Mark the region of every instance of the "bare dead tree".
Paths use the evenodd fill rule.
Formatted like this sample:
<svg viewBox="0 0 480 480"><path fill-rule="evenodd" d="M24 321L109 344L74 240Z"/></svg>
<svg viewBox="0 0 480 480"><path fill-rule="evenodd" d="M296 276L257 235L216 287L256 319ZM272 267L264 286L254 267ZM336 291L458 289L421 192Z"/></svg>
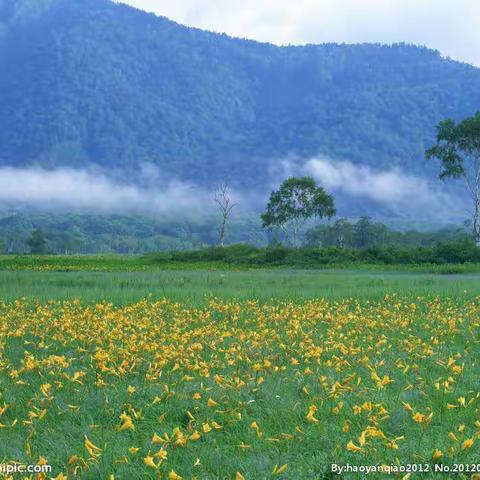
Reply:
<svg viewBox="0 0 480 480"><path fill-rule="evenodd" d="M222 216L222 220L219 239L219 245L223 247L225 242L225 236L227 223L230 215L233 209L237 204L233 203L229 191L229 186L227 181L224 181L216 190L214 199L218 206L220 210Z"/></svg>

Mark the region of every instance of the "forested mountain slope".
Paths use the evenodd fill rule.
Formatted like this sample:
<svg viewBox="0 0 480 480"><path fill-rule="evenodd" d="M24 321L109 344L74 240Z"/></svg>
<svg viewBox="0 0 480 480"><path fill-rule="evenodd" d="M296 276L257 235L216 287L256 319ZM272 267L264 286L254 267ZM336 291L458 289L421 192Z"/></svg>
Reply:
<svg viewBox="0 0 480 480"><path fill-rule="evenodd" d="M292 47L278 47L184 27L166 19L105 0L0 0L0 161L2 165L83 168L93 164L121 175L135 173L144 162L156 164L165 175L207 185L227 175L237 184L251 188L261 187L274 164L287 157L307 158L320 153L330 157L385 169L397 165L409 173L424 174L429 168L422 155L432 139L436 122L445 117L461 118L480 109L480 69L442 58L437 51L406 45L327 45Z"/></svg>

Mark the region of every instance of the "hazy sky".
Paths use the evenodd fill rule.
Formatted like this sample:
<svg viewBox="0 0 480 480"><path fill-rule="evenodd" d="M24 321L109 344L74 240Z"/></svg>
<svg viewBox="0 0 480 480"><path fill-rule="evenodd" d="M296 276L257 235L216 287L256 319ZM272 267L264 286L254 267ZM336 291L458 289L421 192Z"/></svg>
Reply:
<svg viewBox="0 0 480 480"><path fill-rule="evenodd" d="M423 45L439 50L444 55L480 66L480 0L121 0L130 5L168 17L180 23L227 34L280 44L294 44L336 42L342 43L371 42L392 43L401 41Z"/></svg>

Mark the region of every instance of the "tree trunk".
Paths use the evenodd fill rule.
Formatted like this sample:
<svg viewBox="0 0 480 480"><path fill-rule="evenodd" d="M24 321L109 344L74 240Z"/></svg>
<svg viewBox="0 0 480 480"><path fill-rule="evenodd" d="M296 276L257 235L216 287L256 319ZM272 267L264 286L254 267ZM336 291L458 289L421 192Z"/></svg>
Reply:
<svg viewBox="0 0 480 480"><path fill-rule="evenodd" d="M475 242L477 247L480 247L480 199L477 199L475 205L475 209L473 223L473 234Z"/></svg>
<svg viewBox="0 0 480 480"><path fill-rule="evenodd" d="M220 233L219 244L222 248L224 246L225 236L225 229L226 225L227 217L223 216L223 219L221 228Z"/></svg>

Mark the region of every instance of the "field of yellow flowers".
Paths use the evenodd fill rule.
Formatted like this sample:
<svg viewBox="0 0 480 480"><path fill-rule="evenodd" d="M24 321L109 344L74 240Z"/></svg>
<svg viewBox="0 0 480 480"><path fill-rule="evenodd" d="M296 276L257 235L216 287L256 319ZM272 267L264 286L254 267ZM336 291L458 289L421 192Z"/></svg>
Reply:
<svg viewBox="0 0 480 480"><path fill-rule="evenodd" d="M428 471L419 477L430 478L435 465L462 464L473 470L480 459L480 300L386 296L382 301L354 300L262 303L213 300L199 308L168 301L142 301L122 308L105 302L89 306L77 301L35 304L26 300L0 304L0 462L47 463L53 466L52 478L61 479L255 479L287 478L296 479L334 478L330 465L394 465L418 464ZM397 478L417 478L404 472ZM361 478L348 473L342 478ZM457 478L471 478L465 472Z"/></svg>

